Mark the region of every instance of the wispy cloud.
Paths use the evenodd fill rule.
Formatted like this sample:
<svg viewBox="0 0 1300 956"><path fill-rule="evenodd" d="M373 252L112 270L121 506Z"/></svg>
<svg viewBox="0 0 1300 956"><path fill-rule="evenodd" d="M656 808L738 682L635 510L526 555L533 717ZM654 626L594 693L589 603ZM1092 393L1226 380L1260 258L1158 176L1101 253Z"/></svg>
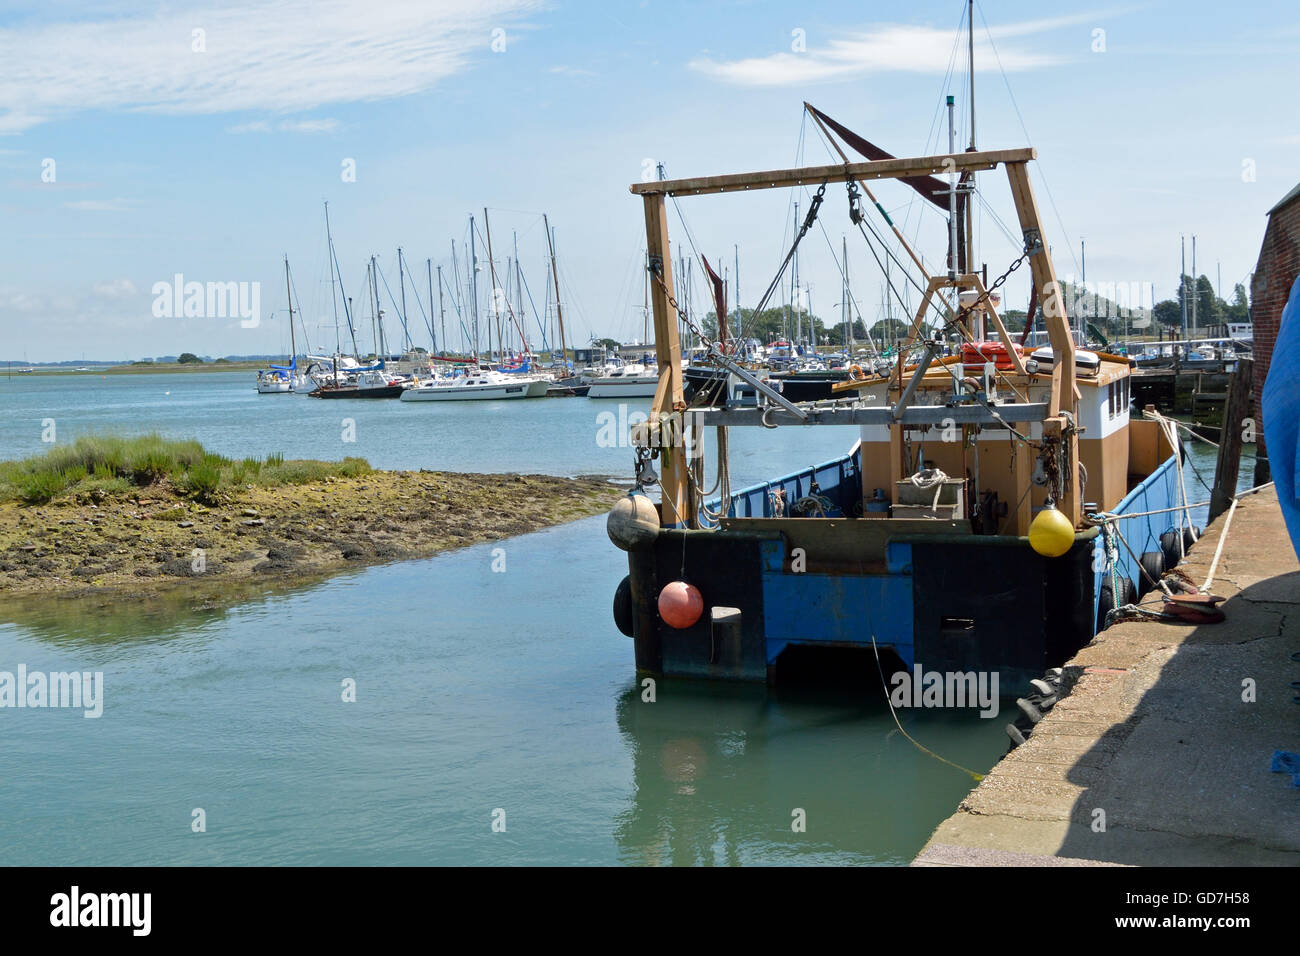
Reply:
<svg viewBox="0 0 1300 956"><path fill-rule="evenodd" d="M267 133L272 132L272 125L268 122L264 120L258 120L235 125L226 128L226 132L234 134Z"/></svg>
<svg viewBox="0 0 1300 956"><path fill-rule="evenodd" d="M689 68L728 83L749 86L783 86L835 82L882 72L945 73L953 59L955 35L952 30L913 25L881 24L822 41L809 35L803 52L779 52L764 56L727 60L699 57L689 62ZM1014 42L1014 38L1029 37L1070 26L1096 22L1098 13L1085 13L1063 17L992 26L987 33L975 30L975 59L977 71L996 70L999 65L1010 73L1051 67L1067 60L1059 43L1046 53L1039 44L1025 46ZM1086 32L1077 47L1081 51L1088 50Z"/></svg>
<svg viewBox="0 0 1300 956"><path fill-rule="evenodd" d="M387 0L375 16L358 15L354 0L273 0L261 4L238 0L234 4L182 11L162 7L161 11L94 20L27 22L0 31L0 134L17 134L57 117L88 109L141 111L172 114L209 114L242 111L301 112L326 105L392 98L424 91L491 54L494 29L510 27L543 4L541 0Z"/></svg>
<svg viewBox="0 0 1300 956"><path fill-rule="evenodd" d="M226 128L226 132L234 134L269 133L275 131L310 134L330 132L340 128L338 120L331 118L317 119L285 120L274 124L266 120L257 120L231 126Z"/></svg>
<svg viewBox="0 0 1300 956"><path fill-rule="evenodd" d="M312 119L285 121L279 123L277 127L280 131L309 134L332 132L340 126L338 120L331 118L323 118L321 119Z"/></svg>
<svg viewBox="0 0 1300 956"><path fill-rule="evenodd" d="M69 201L62 204L66 208L83 211L108 212L129 210L131 204L129 200L120 198L101 200L83 200Z"/></svg>
<svg viewBox="0 0 1300 956"><path fill-rule="evenodd" d="M92 288L93 294L101 298L114 299L129 297L138 294L137 286L129 279L123 278L118 278L102 282L95 283Z"/></svg>
<svg viewBox="0 0 1300 956"><path fill-rule="evenodd" d="M569 76L589 77L597 75L593 70L565 65L556 65L549 68L548 72L555 74Z"/></svg>

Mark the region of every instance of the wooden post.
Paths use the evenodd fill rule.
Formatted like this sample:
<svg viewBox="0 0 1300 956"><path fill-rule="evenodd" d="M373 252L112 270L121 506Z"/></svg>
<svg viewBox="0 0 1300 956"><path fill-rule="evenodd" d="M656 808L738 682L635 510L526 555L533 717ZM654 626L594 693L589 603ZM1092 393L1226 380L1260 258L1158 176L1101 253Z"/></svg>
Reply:
<svg viewBox="0 0 1300 956"><path fill-rule="evenodd" d="M1011 453L1014 457L1015 488L1030 489L1034 456L1031 450L1032 446L1027 440L1020 446L1015 445L1018 440L1014 435L1007 435L1011 445ZM1032 518L1032 505L1028 491L1022 493L1013 515L1010 511L1008 517L1013 521L1016 535L1027 535ZM1027 439L1029 430L1026 426L1017 425L1015 431Z"/></svg>
<svg viewBox="0 0 1300 956"><path fill-rule="evenodd" d="M1214 484L1209 509L1209 522L1213 520L1228 508L1235 494L1239 477L1243 435L1243 424L1250 411L1251 389L1253 378L1253 360L1240 358L1229 386L1222 415L1222 423Z"/></svg>
<svg viewBox="0 0 1300 956"><path fill-rule="evenodd" d="M652 423L677 414L680 425L670 431L674 439L660 448L661 472L661 519L665 527L697 527L693 496L688 486L689 466L683 441L685 422L681 420L681 412L685 409L677 315L668 301L670 295L675 297L668 235L665 194L649 193L643 196L649 267L655 269L663 284L652 278L650 285L659 380L651 412Z"/></svg>
<svg viewBox="0 0 1300 956"><path fill-rule="evenodd" d="M1049 418L1043 422L1043 438L1060 440L1062 452L1068 460L1070 473L1063 476L1064 495L1055 504L1076 528L1081 523L1077 468L1079 463L1077 428L1066 432L1063 412L1071 412L1077 425L1077 403L1075 349L1068 318L1050 255L1043 238L1040 218L1025 161L1015 161L1006 163L1007 173L1026 245L1034 284L1039 296L1044 321L1056 359L1053 366L1049 402Z"/></svg>

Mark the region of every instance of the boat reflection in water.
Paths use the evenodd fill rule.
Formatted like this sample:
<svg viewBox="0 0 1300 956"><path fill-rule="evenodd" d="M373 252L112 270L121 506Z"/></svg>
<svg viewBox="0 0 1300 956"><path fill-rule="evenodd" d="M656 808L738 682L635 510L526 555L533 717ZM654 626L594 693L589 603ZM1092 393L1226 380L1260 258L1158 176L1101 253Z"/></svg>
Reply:
<svg viewBox="0 0 1300 956"><path fill-rule="evenodd" d="M829 695L824 681L808 692L768 692L760 687L659 680L653 702L645 701L642 685L632 686L616 700L616 722L633 758L633 793L630 805L615 818L613 832L624 863L658 865L820 863L895 864L910 863L935 827L974 785L974 780L920 752L901 735L892 720L873 666L874 690L867 682ZM951 710L899 712L910 734L965 766L986 771L1006 750L1001 722ZM807 823L803 833L793 828L800 809Z"/></svg>

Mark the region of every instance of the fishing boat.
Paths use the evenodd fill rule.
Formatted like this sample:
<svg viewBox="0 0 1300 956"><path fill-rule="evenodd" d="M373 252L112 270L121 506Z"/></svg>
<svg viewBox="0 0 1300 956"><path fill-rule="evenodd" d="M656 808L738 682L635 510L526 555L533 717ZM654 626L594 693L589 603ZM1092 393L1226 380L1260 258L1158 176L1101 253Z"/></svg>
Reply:
<svg viewBox="0 0 1300 956"><path fill-rule="evenodd" d="M530 376L504 373L495 369L469 369L463 374L431 379L420 382L405 390L401 395L401 400L409 402L424 401L498 400L542 397L546 395L549 383L543 379Z"/></svg>
<svg viewBox="0 0 1300 956"><path fill-rule="evenodd" d="M854 652L875 656L876 664L945 673L998 672L1005 688L1042 676L1130 608L1181 556L1196 532L1190 526L1177 431L1170 421L1130 414L1130 361L1077 348L1029 175L1034 148L958 151L949 96L949 150L944 154L897 159L812 106L804 106L844 161L830 165L635 183L629 189L644 202L659 382L648 422L633 428L636 488L611 511L606 531L628 557L629 573L614 594L614 622L632 641L640 673L770 683L803 655ZM852 369L827 401L797 403L731 358L676 308L668 231L669 198L803 186L847 196L850 224L882 208L872 191L897 180L948 215L948 270L933 275L883 211L877 228L908 254L923 296L891 368ZM736 491L730 487L728 430L746 426L770 429L840 427L850 434L845 456ZM973 265L971 217L966 214L977 171L1004 169L1023 245L1012 248L992 283ZM690 408L684 396L679 324L708 344L712 363L751 384L759 401L749 408L727 399ZM1022 264L1033 276L1029 317L1040 316L1051 346L1029 353L1008 334L991 295ZM816 201L795 245L820 213Z"/></svg>

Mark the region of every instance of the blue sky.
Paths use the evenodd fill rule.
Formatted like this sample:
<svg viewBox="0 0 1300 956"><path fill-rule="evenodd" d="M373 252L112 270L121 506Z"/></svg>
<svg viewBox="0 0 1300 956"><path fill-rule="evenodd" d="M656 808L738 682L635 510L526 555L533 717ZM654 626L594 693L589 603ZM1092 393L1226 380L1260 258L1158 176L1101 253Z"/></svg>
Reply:
<svg viewBox="0 0 1300 956"><path fill-rule="evenodd" d="M439 0L435 2L75 3L9 3L0 17L0 256L0 358L44 360L273 352L286 349L282 256L289 254L314 346L333 346L322 202L328 200L344 282L359 301L366 257L375 254L395 292L397 245L416 269L422 299L426 258L450 270L450 243L467 239L467 217L489 207L498 268L517 234L525 281L540 307L547 279L542 212L556 229L570 339L641 334L641 203L626 190L650 160L664 162L671 177L829 162L827 151L801 117L805 99L898 156L946 149L937 110L949 85L964 105L964 37L955 81L946 79L964 3L630 3ZM1179 234L1198 235L1198 271L1222 279L1224 296L1254 268L1268 208L1300 180L1300 113L1293 102L1300 19L1291 4L1171 2L1089 7L985 0L976 4L977 140L986 148L1035 145L1040 155L1035 181L1060 275L1078 274L1078 240L1086 236L1089 280L1153 283L1160 299L1171 296L1179 267ZM739 244L741 305L752 305L785 253L794 194L783 192L682 200L679 207L701 252L730 260ZM178 273L188 281L261 283L261 323L248 329L234 317L155 318L151 288ZM837 320L840 279L829 250L849 228L843 190L833 188L800 262L816 313ZM943 254L942 219L919 211L905 187L883 183L878 196L933 258ZM882 282L861 237L849 236L854 297L869 320L877 316ZM979 225L980 258L998 275L1018 252L987 214ZM1003 222L1015 222L1002 171L981 177L984 199ZM1028 289L1018 274L1007 286L1007 305L1023 308ZM410 298L413 337L427 346L421 313ZM340 178L346 159L356 162L356 182ZM673 239L686 237L674 210Z"/></svg>

